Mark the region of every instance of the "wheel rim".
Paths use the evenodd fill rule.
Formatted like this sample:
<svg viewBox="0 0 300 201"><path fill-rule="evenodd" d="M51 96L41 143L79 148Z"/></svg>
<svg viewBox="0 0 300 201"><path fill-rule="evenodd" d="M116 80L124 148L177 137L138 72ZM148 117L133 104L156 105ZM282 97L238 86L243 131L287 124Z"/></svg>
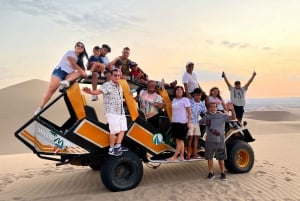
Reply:
<svg viewBox="0 0 300 201"><path fill-rule="evenodd" d="M132 166L128 164L120 164L120 166L119 164L115 170L115 177L119 180L124 180L129 178L130 177L133 170Z"/></svg>
<svg viewBox="0 0 300 201"><path fill-rule="evenodd" d="M236 160L238 165L243 168L247 167L247 164L248 166L250 160L250 156L247 150L243 149L239 150L237 153Z"/></svg>

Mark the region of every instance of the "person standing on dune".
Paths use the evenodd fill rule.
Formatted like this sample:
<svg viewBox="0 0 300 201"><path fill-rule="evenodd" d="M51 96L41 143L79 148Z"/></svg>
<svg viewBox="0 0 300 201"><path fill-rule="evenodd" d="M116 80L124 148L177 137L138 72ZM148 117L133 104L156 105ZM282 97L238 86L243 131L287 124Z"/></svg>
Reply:
<svg viewBox="0 0 300 201"><path fill-rule="evenodd" d="M256 76L256 72L254 71L251 77L247 83L242 87L241 88L241 83L240 81L236 81L234 82L234 86L231 85L226 76L225 72L222 72L222 76L224 79L229 89L230 93L231 101L233 104L237 119L240 123L242 122L243 114L244 114L245 98L246 91L247 91L249 86L252 82L253 81L255 76Z"/></svg>

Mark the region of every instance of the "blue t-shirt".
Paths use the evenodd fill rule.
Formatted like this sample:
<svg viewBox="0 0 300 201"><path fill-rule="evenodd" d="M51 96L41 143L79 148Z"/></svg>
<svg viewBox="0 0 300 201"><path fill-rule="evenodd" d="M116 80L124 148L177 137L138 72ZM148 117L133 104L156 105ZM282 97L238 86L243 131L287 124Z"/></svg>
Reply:
<svg viewBox="0 0 300 201"><path fill-rule="evenodd" d="M102 56L96 57L94 56L90 56L90 57L88 61L89 63L94 62L104 63L101 57Z"/></svg>

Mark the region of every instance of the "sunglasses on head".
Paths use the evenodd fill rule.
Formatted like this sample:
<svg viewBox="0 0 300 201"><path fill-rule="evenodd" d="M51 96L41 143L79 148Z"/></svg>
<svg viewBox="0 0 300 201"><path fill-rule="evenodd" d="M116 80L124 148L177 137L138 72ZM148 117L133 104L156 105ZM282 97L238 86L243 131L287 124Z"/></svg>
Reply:
<svg viewBox="0 0 300 201"><path fill-rule="evenodd" d="M85 47L82 45L78 44L75 46L83 49Z"/></svg>

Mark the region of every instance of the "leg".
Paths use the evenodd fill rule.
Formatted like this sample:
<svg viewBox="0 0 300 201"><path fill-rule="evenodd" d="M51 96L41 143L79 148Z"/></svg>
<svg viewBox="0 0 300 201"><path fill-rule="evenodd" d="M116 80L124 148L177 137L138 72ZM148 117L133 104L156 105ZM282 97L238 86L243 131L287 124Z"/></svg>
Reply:
<svg viewBox="0 0 300 201"><path fill-rule="evenodd" d="M219 160L219 165L221 173L224 173L225 168L224 165L224 160Z"/></svg>
<svg viewBox="0 0 300 201"><path fill-rule="evenodd" d="M214 174L213 165L213 159L209 159L208 162L208 167L209 173Z"/></svg>
<svg viewBox="0 0 300 201"><path fill-rule="evenodd" d="M98 72L94 71L93 73L92 71L92 82L91 80L92 84L92 89L95 90L97 89L98 81L99 76L100 76Z"/></svg>
<svg viewBox="0 0 300 201"><path fill-rule="evenodd" d="M114 147L115 143L115 139L117 137L113 134L110 134L109 139L110 147Z"/></svg>
<svg viewBox="0 0 300 201"><path fill-rule="evenodd" d="M198 156L198 143L199 137L198 136L194 136L193 141L193 152L194 156L198 157L196 156Z"/></svg>
<svg viewBox="0 0 300 201"><path fill-rule="evenodd" d="M180 151L180 160L184 160L184 141L182 140L179 141L180 147L179 146Z"/></svg>
<svg viewBox="0 0 300 201"><path fill-rule="evenodd" d="M116 143L118 144L122 144L121 143L123 139L125 131L124 133L124 131L120 131L120 133L118 135Z"/></svg>
<svg viewBox="0 0 300 201"><path fill-rule="evenodd" d="M61 79L57 77L52 75L51 78L49 86L46 92L43 97L39 107L42 109L50 99L55 92L58 88L60 84Z"/></svg>
<svg viewBox="0 0 300 201"><path fill-rule="evenodd" d="M75 80L81 76L81 73L77 71L76 71L74 72L73 72L69 74L68 75L66 79L66 80L70 82L70 81L74 81Z"/></svg>
<svg viewBox="0 0 300 201"><path fill-rule="evenodd" d="M188 148L187 159L190 159L192 152L193 154L192 149L192 144L193 136L188 136Z"/></svg>

